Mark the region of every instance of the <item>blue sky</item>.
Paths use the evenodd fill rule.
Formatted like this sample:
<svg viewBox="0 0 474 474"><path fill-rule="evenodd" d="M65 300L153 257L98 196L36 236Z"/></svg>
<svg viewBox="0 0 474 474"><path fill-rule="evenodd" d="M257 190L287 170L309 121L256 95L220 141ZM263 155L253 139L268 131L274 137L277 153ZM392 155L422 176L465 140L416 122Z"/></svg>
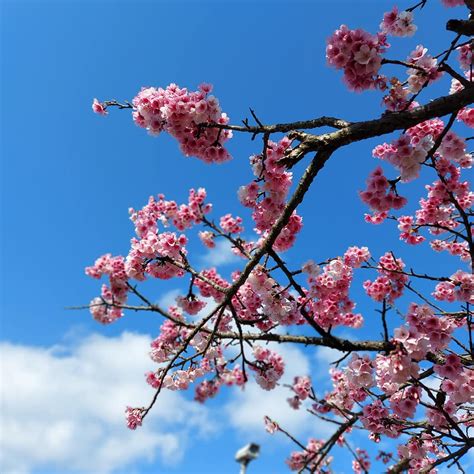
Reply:
<svg viewBox="0 0 474 474"><path fill-rule="evenodd" d="M131 99L142 86L165 86L172 82L191 89L203 81L215 84L214 93L234 124L247 117L250 106L266 124L330 115L356 121L381 114L379 93L351 94L343 87L340 72L325 67L325 39L342 23L374 32L392 1L153 1L2 1L1 6L2 129L1 146L1 307L2 372L12 375L23 392L15 406L16 419L8 419L5 404L2 409L12 447L2 462L13 472L37 473L68 472L141 472L197 473L202 472L236 472L233 454L244 443L256 439L263 444L262 457L248 470L257 473L284 472L283 459L293 446L264 434L260 421L249 420L238 410L264 403L262 397L227 393L205 406L195 408L188 393L165 401L162 414L153 418L142 434L126 432L121 409L104 408L148 399L152 395L141 375L153 365L146 359L149 337L157 334L159 321L148 314L129 314L110 327L98 326L87 312L65 311L66 306L88 303L99 291L98 283L85 277L83 269L103 253L125 254L134 231L126 209L143 205L151 194L161 193L181 203L191 187L206 187L217 218L227 212L240 213L235 190L252 179L247 157L260 149L246 136L236 136L228 145L235 160L220 166L209 166L195 159L181 157L176 142L164 135L154 139L132 123L129 111L114 111L105 119L91 113L91 99ZM349 245L368 245L375 257L393 248L416 268L448 273L459 264L441 256L434 263L427 247L401 247L391 226L371 227L363 222L364 207L356 195L375 164L370 152L377 141L369 141L338 151L317 179L301 210L305 224L296 248L286 258L294 268L311 257L317 261L343 253ZM412 39L393 39L387 58L403 58L420 42L438 54L451 39L442 26L450 14L465 12L442 9L439 0L430 0L426 8L414 16L420 32ZM307 365L322 384L325 374L314 370L331 355L312 349L287 353L295 376ZM180 286L174 281L146 285L154 300L170 300ZM324 431L313 419L306 420L290 413L286 417L305 440L313 430ZM190 251L202 267L211 260L193 240ZM423 192L418 181L404 187L402 193L416 200ZM97 452L98 436L117 442ZM373 307L363 295L358 310L373 311ZM375 323L356 337L378 334ZM222 265L222 273L228 275L235 267L235 261ZM82 450L92 452L91 465L83 464ZM446 93L447 81L434 86L433 93ZM336 460L337 472L345 472L340 460ZM110 372L101 385L101 372ZM47 431L49 420L56 429ZM135 365L128 358L136 354Z"/></svg>

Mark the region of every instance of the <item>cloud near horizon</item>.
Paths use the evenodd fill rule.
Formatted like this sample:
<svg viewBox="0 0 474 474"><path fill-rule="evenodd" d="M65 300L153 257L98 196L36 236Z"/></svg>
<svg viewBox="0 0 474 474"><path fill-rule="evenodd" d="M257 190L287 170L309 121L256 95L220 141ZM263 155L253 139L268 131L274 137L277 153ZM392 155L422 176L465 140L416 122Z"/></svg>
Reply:
<svg viewBox="0 0 474 474"><path fill-rule="evenodd" d="M142 427L133 432L126 427L124 413L125 406L145 406L150 402L153 392L145 382L143 374L154 367L147 354L150 340L148 336L126 332L118 337L106 337L94 334L78 341L74 346L45 348L0 342L2 380L0 448L0 464L4 474L25 474L40 469L48 469L52 472L77 472L112 473L138 462L153 462L157 460L166 465L175 465L181 460L190 441L190 431L196 436L207 436L216 428L211 421L206 407L187 400L178 392L164 392Z"/></svg>

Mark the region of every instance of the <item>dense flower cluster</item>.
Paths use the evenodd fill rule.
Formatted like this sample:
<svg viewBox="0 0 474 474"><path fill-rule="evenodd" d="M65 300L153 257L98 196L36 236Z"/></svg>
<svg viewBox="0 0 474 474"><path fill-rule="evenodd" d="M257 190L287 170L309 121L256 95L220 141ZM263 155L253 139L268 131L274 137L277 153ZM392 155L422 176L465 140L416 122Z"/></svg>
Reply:
<svg viewBox="0 0 474 474"><path fill-rule="evenodd" d="M353 382L359 379L353 378L352 369L351 368L345 371L339 369L331 368L329 371L333 386L333 390L325 394L323 403L313 405L314 409L321 413L326 413L332 410L332 411L336 416L341 407L350 411L356 402L363 402L367 397L367 393L365 387L356 384Z"/></svg>
<svg viewBox="0 0 474 474"><path fill-rule="evenodd" d="M267 272L262 266L257 266L249 276L246 283L240 289L234 301L234 306L238 311L241 318L245 320L256 320L259 316L267 319L267 322L257 323L257 325L261 330L268 326L272 326L276 323L283 325L302 324L304 320L299 309L296 299L292 297L287 289L281 287Z"/></svg>
<svg viewBox="0 0 474 474"><path fill-rule="evenodd" d="M417 67L407 69L408 79L408 85L411 92L416 93L420 91L428 81L432 82L440 78L443 74L438 69L437 59L428 54L428 50L421 45L419 45L411 52L409 57L407 58L407 62Z"/></svg>
<svg viewBox="0 0 474 474"><path fill-rule="evenodd" d="M148 130L150 134L157 135L164 130L178 140L182 153L186 156L195 156L208 163L221 163L230 159L231 157L223 145L232 135L232 131L202 126L204 124L210 124L214 123L223 125L227 124L229 119L226 114L221 112L218 99L209 94L213 88L208 84L201 84L198 91L192 92L171 83L166 89L150 87L142 89L133 100L134 111L133 118L136 124Z"/></svg>
<svg viewBox="0 0 474 474"><path fill-rule="evenodd" d="M370 208L379 213L386 212L393 208L398 209L402 208L407 202L405 198L397 194L394 188L389 181L384 175L381 167L377 167L369 176L366 182L367 184L367 189L359 193L360 197Z"/></svg>
<svg viewBox="0 0 474 474"><path fill-rule="evenodd" d="M408 280L408 276L403 273L405 265L400 258L396 259L389 251L379 259L378 271L379 275L373 282L369 280L365 281L363 286L369 296L376 301L381 301L386 300L390 303L392 303L402 295L404 287Z"/></svg>
<svg viewBox="0 0 474 474"><path fill-rule="evenodd" d="M418 234L417 230L414 226L414 218L411 216L400 216L398 219L398 228L400 231L400 240L402 240L409 244L415 245L422 243L426 238Z"/></svg>
<svg viewBox="0 0 474 474"><path fill-rule="evenodd" d="M104 324L113 322L124 314L120 306L126 303L128 290L127 282L128 278L125 268L123 256L112 257L111 254L106 254L98 258L93 266L87 267L85 271L87 275L93 278L99 279L104 275L108 275L110 284L109 288L106 284L102 285L101 297L94 298L90 304L90 311L95 320Z"/></svg>
<svg viewBox="0 0 474 474"><path fill-rule="evenodd" d="M234 218L231 214L227 214L220 218L220 227L226 232L230 234L235 233L235 234L242 233L244 229L241 224L243 219L239 217Z"/></svg>
<svg viewBox="0 0 474 474"><path fill-rule="evenodd" d="M363 414L360 419L364 427L372 433L385 435L389 437L397 437L398 435L397 425L393 421L393 419L390 415L388 410L378 398L372 403L364 406L363 410Z"/></svg>
<svg viewBox="0 0 474 474"><path fill-rule="evenodd" d="M430 244L432 249L437 252L440 252L444 250L448 252L454 256L459 256L462 261L467 262L470 260L470 255L468 246L468 242L457 242L453 241L451 242L443 240L435 239L430 242Z"/></svg>
<svg viewBox="0 0 474 474"><path fill-rule="evenodd" d="M474 275L463 271L458 271L452 275L448 281L439 282L433 295L437 300L453 302L457 300L463 302L474 303Z"/></svg>
<svg viewBox="0 0 474 474"><path fill-rule="evenodd" d="M291 471L302 471L306 467L316 474L322 474L327 471L327 467L331 464L333 458L329 456L321 460L320 452L325 442L311 438L303 451L293 452L290 457L286 462Z"/></svg>
<svg viewBox="0 0 474 474"><path fill-rule="evenodd" d="M212 269L207 269L200 272L200 276L205 278L204 279L198 278L195 282L196 287L199 289L201 295L205 298L213 298L217 302L221 302L225 295L222 289L229 287L229 283L220 276L217 272L215 268L210 268Z"/></svg>
<svg viewBox="0 0 474 474"><path fill-rule="evenodd" d="M274 388L284 372L285 365L282 357L275 352L267 348L264 348L260 346L255 346L253 350L253 354L255 358L255 365L250 366L255 373L255 378L260 387L266 390L271 390Z"/></svg>
<svg viewBox="0 0 474 474"><path fill-rule="evenodd" d="M373 152L373 156L380 159L388 162L395 166L400 172L400 178L402 182L408 182L418 177L421 166L425 159L428 152L433 146L433 140L431 136L427 135L417 142L415 146L412 145L410 137L405 134L390 144L385 143L374 148Z"/></svg>
<svg viewBox="0 0 474 474"><path fill-rule="evenodd" d="M370 258L370 254L367 248L352 247L348 249L343 258L338 258L333 260L325 266L321 273L314 275L310 275L308 279L309 287L308 296L312 298L308 303L308 307L318 325L324 328L334 327L340 325L352 327L361 327L364 318L359 314L355 314L351 311L356 307L354 303L349 297L349 291L353 276L353 269L359 267L362 263Z"/></svg>
<svg viewBox="0 0 474 474"><path fill-rule="evenodd" d="M177 304L182 310L191 315L196 315L200 311L206 306L206 302L199 299L192 295L188 297L177 297L176 300Z"/></svg>
<svg viewBox="0 0 474 474"><path fill-rule="evenodd" d="M374 371L372 363L368 355L361 357L357 354L353 354L351 360L348 365L346 371L346 375L349 386L354 389L365 388L367 389L373 387L375 383L373 373Z"/></svg>
<svg viewBox="0 0 474 474"><path fill-rule="evenodd" d="M255 231L264 239L273 225L281 215L285 207L285 203L292 181L292 173L287 171L280 161L284 156L291 143L289 139L285 137L277 143L269 141L266 150L266 156L256 155L250 157L252 168L257 180L240 188L238 194L240 202L245 206L253 209L252 217L256 225ZM282 251L289 249L294 243L297 235L302 227L302 218L293 211L287 225L283 228L274 244L275 250ZM263 181L262 185L256 181ZM262 195L262 199L258 199Z"/></svg>
<svg viewBox="0 0 474 474"><path fill-rule="evenodd" d="M127 425L129 429L135 430L137 427L142 425L142 420L143 412L144 410L140 408L135 408L127 407L126 410L126 415Z"/></svg>
<svg viewBox="0 0 474 474"><path fill-rule="evenodd" d="M442 454L438 446L438 440L430 435L423 434L421 437L413 437L404 445L399 445L398 452L401 460L408 460L410 469L408 471L409 474L416 474L424 468L427 468L437 459L429 456L430 454L437 455ZM434 472L434 470L430 470L430 472Z"/></svg>
<svg viewBox="0 0 474 474"><path fill-rule="evenodd" d="M428 305L419 305L412 303L409 308L406 318L408 327L402 326L395 330L395 340L403 345L404 350L413 360L418 361L422 360L429 351L435 352L446 348L450 340L452 332L455 327L453 321L445 316L441 317L434 315L433 311Z"/></svg>
<svg viewBox="0 0 474 474"><path fill-rule="evenodd" d="M413 36L417 29L413 22L413 13L409 11L405 11L399 12L396 6L391 11L385 13L380 28L382 32L388 35L403 37L406 36Z"/></svg>
<svg viewBox="0 0 474 474"><path fill-rule="evenodd" d="M372 35L361 29L351 30L345 25L340 26L327 41L326 56L328 64L338 69L343 69L344 73L344 80L349 89L357 91L374 88L385 83L378 73L382 63L382 55L388 46L384 33L379 33Z"/></svg>

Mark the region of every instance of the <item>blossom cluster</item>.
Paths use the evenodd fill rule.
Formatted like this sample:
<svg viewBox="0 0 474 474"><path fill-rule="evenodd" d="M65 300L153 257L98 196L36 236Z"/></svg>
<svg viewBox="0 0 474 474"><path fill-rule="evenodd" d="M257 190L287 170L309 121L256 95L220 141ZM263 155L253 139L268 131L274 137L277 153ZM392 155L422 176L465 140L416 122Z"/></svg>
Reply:
<svg viewBox="0 0 474 474"><path fill-rule="evenodd" d="M265 155L255 155L250 158L253 172L257 179L249 184L239 188L238 195L241 204L253 210L252 217L256 225L255 230L264 240L269 231L284 211L286 199L292 182L292 173L287 171L281 161L292 141L285 137L277 143L268 140ZM293 211L288 223L281 231L274 244L275 250L282 251L289 249L294 243L297 235L302 227L302 219L297 213Z"/></svg>
<svg viewBox="0 0 474 474"><path fill-rule="evenodd" d="M278 354L270 349L259 346L255 346L253 350L253 354L255 358L255 363L251 367L255 374L255 378L260 387L266 390L272 390L276 385L278 381L282 376L285 368L285 364L282 357Z"/></svg>
<svg viewBox="0 0 474 474"><path fill-rule="evenodd" d="M233 300L233 305L239 316L239 318L245 321L255 321L258 328L262 330L267 329L277 324L283 325L302 324L304 320L299 309L297 301L293 296L291 296L288 290L280 286L268 273L264 267L259 265L252 271L247 280L241 287ZM235 278L239 275L235 273Z"/></svg>
<svg viewBox="0 0 474 474"><path fill-rule="evenodd" d="M398 209L402 208L407 203L407 199L397 194L394 187L385 176L381 167L377 167L369 176L366 181L367 189L359 193L361 200L367 204L370 208L378 213L386 212L393 208Z"/></svg>
<svg viewBox="0 0 474 474"><path fill-rule="evenodd" d="M408 79L408 87L411 93L418 93L428 82L432 82L438 79L442 76L442 72L438 68L438 63L436 58L434 58L428 53L428 49L419 44L410 54L406 61L416 67L414 67L407 69Z"/></svg>
<svg viewBox="0 0 474 474"><path fill-rule="evenodd" d="M322 461L321 457L321 449L325 443L322 440L310 439L307 444L304 451L297 451L293 452L286 462L290 470L300 472L306 468L317 474L321 474L327 471L328 465L329 467L333 459L331 455L326 457Z"/></svg>
<svg viewBox="0 0 474 474"><path fill-rule="evenodd" d="M133 100L134 109L133 118L136 124L148 130L150 134L156 135L164 130L179 141L181 152L186 156L195 156L207 163L221 163L230 159L231 157L223 145L232 135L232 131L209 127L203 127L203 124L215 124L226 125L229 119L226 114L222 113L218 99L209 94L213 88L208 84L201 84L198 91L191 92L174 84L170 84L166 89L150 87L142 89Z"/></svg>
<svg viewBox="0 0 474 474"><path fill-rule="evenodd" d="M385 81L378 73L382 63L382 55L388 46L385 34L381 33L373 35L361 29L351 30L345 24L338 28L327 41L326 56L328 64L338 69L343 69L344 73L344 80L349 89L356 91L360 91L377 87L384 87Z"/></svg>
<svg viewBox="0 0 474 474"><path fill-rule="evenodd" d="M350 247L342 258L334 259L325 266L323 271L315 275L309 275L308 280L309 287L308 296L312 299L308 301L307 305L316 323L323 328L334 327L340 325L351 327L361 327L363 320L362 315L353 313L355 306L354 302L349 298L349 291L353 276L353 269L358 267L370 258L370 253L366 247Z"/></svg>
<svg viewBox="0 0 474 474"><path fill-rule="evenodd" d="M437 300L450 302L459 301L474 304L474 275L463 271L459 270L449 278L449 281L443 281L437 284L433 295Z"/></svg>
<svg viewBox="0 0 474 474"><path fill-rule="evenodd" d="M379 258L378 271L379 275L374 281L366 280L363 285L366 292L370 297L376 301L380 301L387 300L390 304L402 295L404 287L408 280L408 276L404 274L403 270L405 266L401 258L396 259L392 253L388 252Z"/></svg>
<svg viewBox="0 0 474 474"><path fill-rule="evenodd" d="M112 257L112 254L106 254L98 258L93 266L87 267L85 271L87 275L93 278L99 279L104 275L108 275L110 286L102 285L101 297L97 297L92 300L90 304L90 311L95 320L101 323L106 324L113 322L122 316L123 312L120 306L126 303L128 291L128 276L125 269L124 258L121 256Z"/></svg>
<svg viewBox="0 0 474 474"><path fill-rule="evenodd" d="M425 160L428 152L433 146L433 141L432 137L428 135L421 140L417 141L416 145L412 145L410 137L406 133L390 144L385 143L374 148L373 152L373 156L382 160L390 163L400 171L400 181L407 182L412 180L418 178L421 165Z"/></svg>
<svg viewBox="0 0 474 474"><path fill-rule="evenodd" d="M464 6L465 4L464 0L441 0L443 4L447 7Z"/></svg>
<svg viewBox="0 0 474 474"><path fill-rule="evenodd" d="M312 388L311 383L310 377L306 376L299 376L294 378L292 389L295 395L287 400L290 406L295 409L299 409L301 402L305 400L310 396Z"/></svg>
<svg viewBox="0 0 474 474"><path fill-rule="evenodd" d="M391 11L384 14L383 20L379 27L384 34L401 37L408 36L413 36L417 29L413 22L413 13L409 11L401 11L400 13L395 5Z"/></svg>
<svg viewBox="0 0 474 474"><path fill-rule="evenodd" d="M232 131L221 127L229 122L227 115L221 111L218 99L210 94L213 85L202 83L196 91L190 91L175 84L170 84L166 88L144 87L133 100L133 120L139 126L144 128L152 135L159 135L163 130L167 132L178 141L182 153L186 156L194 156L208 163L222 163L232 158L224 145L232 136ZM107 103L102 103L94 98L92 106L93 111L100 115L108 115Z"/></svg>

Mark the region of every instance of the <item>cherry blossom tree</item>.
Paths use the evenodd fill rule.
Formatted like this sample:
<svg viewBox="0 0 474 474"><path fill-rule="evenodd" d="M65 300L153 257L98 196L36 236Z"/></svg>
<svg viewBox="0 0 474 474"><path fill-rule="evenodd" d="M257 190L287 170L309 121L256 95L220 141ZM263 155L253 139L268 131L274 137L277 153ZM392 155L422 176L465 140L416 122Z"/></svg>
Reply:
<svg viewBox="0 0 474 474"><path fill-rule="evenodd" d="M325 394L317 390L308 374L301 373L288 388L288 402L294 410L304 410L334 426L334 433L326 439L298 440L275 420L265 417L266 431L287 436L297 445L286 461L291 471L331 473L332 447L341 446L348 450L355 473L369 472L374 458L384 461L388 472L434 473L441 464L462 469L463 456L473 447L474 405L474 347L472 335L474 284L473 193L463 173L473 165L466 134L474 125L471 36L474 23L472 19L452 19L446 26L454 35L444 51L430 51L421 44L401 59L389 59L389 38L416 35L415 18L431 0L423 0L409 8L386 11L375 34L341 25L326 42L327 65L342 72L345 85L354 92L376 91L386 110L381 116L367 121L349 122L341 118L325 116L306 121L264 125L254 113L240 125L232 125L208 83L194 91L171 84L166 87L144 87L131 102L93 100L93 111L106 116L112 108L131 110L134 123L155 136L166 132L176 139L183 155L215 165L232 159L227 145L235 133L262 140L249 162L255 179L236 190L241 205L251 210L255 239L246 239L243 218L229 214L215 218L205 189L190 189L188 202L179 204L161 194L151 197L141 209L129 209L136 234L126 257L106 254L85 270L90 277L109 280L88 306L95 320L107 325L122 317L125 311L150 311L163 317L160 331L151 344L150 369L145 381L155 390L147 407L126 407L126 422L132 430L143 424L163 390L185 390L194 387L196 402L203 403L228 385L242 390L253 377L264 392L275 388L285 371L285 360L268 343L329 347L344 354L329 371L333 389ZM295 245L304 220L297 210L327 161L340 149L374 137L381 137L371 154L385 164L372 170L359 197L367 206L366 225L381 225L398 233L403 245L430 245L434 260L441 251L451 255L459 269L450 275L433 275L412 267L389 248L382 256L372 255L367 247L349 247L343 255L330 255L322 262L307 261L301 268L292 268L283 253ZM186 248L190 232L197 232L204 247L214 248L217 239L226 239L241 262L228 280L215 267L197 271ZM163 309L139 288L142 280L186 279L186 287L173 306ZM363 289L375 308L371 315L358 314L351 293L355 272L366 272ZM380 327L380 340L345 339L334 334L337 327L359 329L368 318ZM405 212L404 183L415 181L427 190L413 216ZM465 5L466 15L474 15L473 1L441 0L446 7ZM370 441L362 448L354 444L352 431L365 430ZM436 97L428 96L433 83L442 84L446 94ZM378 441L390 438L391 451L377 449ZM432 286L425 294L416 288L421 280ZM427 169L431 181L421 183L420 171ZM392 78L383 72L388 67L400 72ZM396 139L383 143L383 136L396 132ZM410 305L399 304L401 296L410 297ZM398 319L386 315L398 312Z"/></svg>

